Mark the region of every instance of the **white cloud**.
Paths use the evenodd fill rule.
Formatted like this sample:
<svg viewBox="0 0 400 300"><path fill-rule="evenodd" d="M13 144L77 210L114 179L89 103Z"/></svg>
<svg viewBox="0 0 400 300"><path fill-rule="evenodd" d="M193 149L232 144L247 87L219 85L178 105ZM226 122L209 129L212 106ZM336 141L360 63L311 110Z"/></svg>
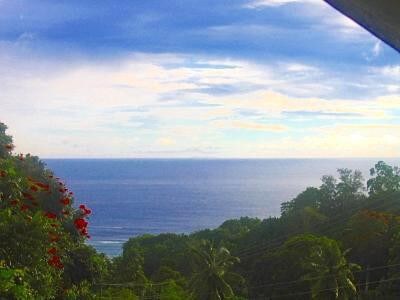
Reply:
<svg viewBox="0 0 400 300"><path fill-rule="evenodd" d="M232 129L241 129L253 131L256 130L256 131L279 132L283 132L288 130L288 127L284 125L280 124L266 124L258 122L245 121L231 120L216 120L211 122L211 126L215 128Z"/></svg>
<svg viewBox="0 0 400 300"><path fill-rule="evenodd" d="M336 125L326 126L317 130L313 130L308 135L302 136L288 136L275 140L273 143L264 141L257 142L250 144L240 144L240 142L230 144L233 153L230 155L239 157L251 152L251 157L302 157L306 158L325 157L374 157L378 158L393 157L397 157L400 150L400 140L397 136L396 132L400 131L400 126L371 124L357 126L350 124Z"/></svg>
<svg viewBox="0 0 400 300"><path fill-rule="evenodd" d="M305 3L320 4L324 1L318 0L252 0L254 1L250 1L246 6L246 7L251 8L256 8L264 6L279 6L294 3Z"/></svg>
<svg viewBox="0 0 400 300"><path fill-rule="evenodd" d="M372 49L372 54L373 52L374 57L378 57L382 52L383 51L382 44L380 41L377 41L374 45Z"/></svg>
<svg viewBox="0 0 400 300"><path fill-rule="evenodd" d="M162 146L171 146L176 144L175 140L168 137L162 137L157 140L157 143Z"/></svg>
<svg viewBox="0 0 400 300"><path fill-rule="evenodd" d="M397 79L399 79L400 77L400 65L393 65L391 66L386 66L380 69L380 71L383 75L387 76L394 77Z"/></svg>
<svg viewBox="0 0 400 300"><path fill-rule="evenodd" d="M124 157L168 155L177 156L320 156L322 152L329 156L353 156L384 153L384 145L388 146L387 155L393 154L398 144L396 137L397 127L386 127L376 130L370 127L356 128L351 123L346 125L347 131L340 126L341 122L385 122L394 118L391 112L400 109L400 98L396 93L362 100L316 97L318 93L330 93L331 86L324 83L324 77L332 84L342 85L344 79L336 78L319 67L300 62L285 62L260 65L248 62L230 59L220 60L204 57L197 58L169 54L159 55L134 54L117 61L98 62L82 61L64 64L47 61L30 62L0 59L3 68L0 72L1 104L0 119L9 125L11 133L15 136L17 151L34 153L46 157ZM387 77L386 73L395 74L397 66L375 70L374 76ZM338 123L334 130L327 128L333 121ZM370 132L375 148L370 145L367 137ZM314 124L308 124L304 130L297 130L311 120ZM245 85L250 85L250 90L240 90ZM224 93L218 92L221 86ZM357 139L360 145L354 144Z"/></svg>
<svg viewBox="0 0 400 300"><path fill-rule="evenodd" d="M316 67L308 65L297 63L291 63L286 65L286 69L290 72L317 72L318 70Z"/></svg>
<svg viewBox="0 0 400 300"><path fill-rule="evenodd" d="M267 116L278 118L285 112L303 112L318 113L320 112L334 114L351 114L365 118L378 119L391 117L386 110L392 105L400 108L400 98L395 96L361 101L362 100L342 99L301 98L289 97L281 93L270 91L260 91L241 96L227 97L223 100L226 107L251 109L262 113Z"/></svg>
<svg viewBox="0 0 400 300"><path fill-rule="evenodd" d="M380 56L383 51L383 48L382 43L380 40L376 40L371 49L368 51L363 52L363 54L364 58L368 61L371 61L375 59Z"/></svg>

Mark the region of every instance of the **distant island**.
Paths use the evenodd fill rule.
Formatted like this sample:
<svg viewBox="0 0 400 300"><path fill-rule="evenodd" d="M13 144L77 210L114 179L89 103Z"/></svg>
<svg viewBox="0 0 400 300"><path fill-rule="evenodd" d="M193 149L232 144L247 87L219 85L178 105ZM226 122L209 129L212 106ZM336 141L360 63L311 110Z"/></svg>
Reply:
<svg viewBox="0 0 400 300"><path fill-rule="evenodd" d="M13 138L6 133L6 124L0 124L0 299L163 299L167 300L265 299L400 299L400 169L379 160L370 170L371 177L365 184L361 171L339 168L337 178L323 175L320 187L309 187L293 199L281 204L281 216L264 219L245 217L226 221L216 229L207 229L189 234L175 234L143 235L129 239L124 245L122 254L112 259L85 243L90 237L90 208L83 204L78 205L73 192L36 156L14 153Z"/></svg>

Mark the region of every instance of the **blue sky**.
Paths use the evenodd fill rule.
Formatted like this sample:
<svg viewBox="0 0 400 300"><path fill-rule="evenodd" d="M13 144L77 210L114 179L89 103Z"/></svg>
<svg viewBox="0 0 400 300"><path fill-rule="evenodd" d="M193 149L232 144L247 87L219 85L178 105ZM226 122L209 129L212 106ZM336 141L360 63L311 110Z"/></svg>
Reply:
<svg viewBox="0 0 400 300"><path fill-rule="evenodd" d="M395 51L320 0L224 0L68 1L0 0L0 120L8 124L15 138L18 151L35 153L45 157L384 157L398 156L400 148L400 54Z"/></svg>

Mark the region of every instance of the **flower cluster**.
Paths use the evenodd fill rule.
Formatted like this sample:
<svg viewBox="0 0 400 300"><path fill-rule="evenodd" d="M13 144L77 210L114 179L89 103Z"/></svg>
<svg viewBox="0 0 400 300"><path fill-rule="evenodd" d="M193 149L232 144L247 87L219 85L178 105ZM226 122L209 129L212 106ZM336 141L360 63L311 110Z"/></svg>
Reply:
<svg viewBox="0 0 400 300"><path fill-rule="evenodd" d="M394 215L386 212L381 212L369 210L363 210L360 214L367 218L374 219L377 221L380 221L387 225L391 222L389 221L400 221Z"/></svg>
<svg viewBox="0 0 400 300"><path fill-rule="evenodd" d="M28 177L28 181L30 186L30 189L34 191L43 191L50 192L50 185L45 183L43 183L39 181L37 181L30 177Z"/></svg>
<svg viewBox="0 0 400 300"><path fill-rule="evenodd" d="M10 152L14 149L14 145L12 144L7 144L4 146L6 150Z"/></svg>
<svg viewBox="0 0 400 300"><path fill-rule="evenodd" d="M78 218L74 220L74 223L75 227L81 235L85 237L90 238L90 237L88 234L87 228L88 222L84 218L91 214L91 210L89 209L84 205L80 205L79 207L81 212L81 217Z"/></svg>
<svg viewBox="0 0 400 300"><path fill-rule="evenodd" d="M57 217L57 215L53 213L49 212L45 212L47 213L44 213L44 217L45 216L50 219L56 219Z"/></svg>
<svg viewBox="0 0 400 300"><path fill-rule="evenodd" d="M91 214L91 210L86 207L86 206L82 204L82 205L79 206L79 208L84 216L87 216Z"/></svg>
<svg viewBox="0 0 400 300"><path fill-rule="evenodd" d="M61 257L58 254L57 248L53 247L46 252L51 255L50 259L48 260L48 264L58 269L60 269L64 268L64 266L61 261Z"/></svg>
<svg viewBox="0 0 400 300"><path fill-rule="evenodd" d="M72 222L78 233L84 238L89 238L87 217L91 214L91 210L84 205L79 205L79 210L75 210L72 206L74 197L73 194L60 179L49 172L45 176L49 178L46 180L29 177L25 177L26 181L25 187L18 190L18 194L6 198L1 195L2 200L8 199L8 205L14 209L16 213L20 213L25 218L31 221L35 210L39 210L48 221L48 226L46 232L48 236L47 253L48 254L47 263L51 266L57 269L63 269L62 256L62 245L61 241L64 240L63 235L63 224ZM0 180L8 180L8 177L12 178L7 170L0 170ZM29 163L25 158L23 154L13 156L17 159L22 161L22 164ZM15 147L11 144L5 146L6 151L11 152ZM39 206L48 207L46 210L34 209ZM52 202L54 198L58 200L52 205L46 202ZM19 184L17 187L24 186Z"/></svg>

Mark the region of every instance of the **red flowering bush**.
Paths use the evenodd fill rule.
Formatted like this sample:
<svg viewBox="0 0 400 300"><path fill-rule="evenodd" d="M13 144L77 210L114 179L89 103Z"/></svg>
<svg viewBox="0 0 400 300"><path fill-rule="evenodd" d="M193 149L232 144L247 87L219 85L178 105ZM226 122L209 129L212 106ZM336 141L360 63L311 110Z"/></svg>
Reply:
<svg viewBox="0 0 400 300"><path fill-rule="evenodd" d="M82 204L78 209L73 207L74 198L73 194L60 179L54 176L37 157L29 155L12 155L13 146L11 138L5 135L5 125L0 122L0 260L5 262L7 266L17 269L27 268L25 279L27 285L33 292L33 298L43 299L54 298L66 288L71 288L71 280L66 280L69 276L64 269L66 263L71 267L71 254L77 248L81 248L85 239L89 238L88 231L88 217L92 211Z"/></svg>

